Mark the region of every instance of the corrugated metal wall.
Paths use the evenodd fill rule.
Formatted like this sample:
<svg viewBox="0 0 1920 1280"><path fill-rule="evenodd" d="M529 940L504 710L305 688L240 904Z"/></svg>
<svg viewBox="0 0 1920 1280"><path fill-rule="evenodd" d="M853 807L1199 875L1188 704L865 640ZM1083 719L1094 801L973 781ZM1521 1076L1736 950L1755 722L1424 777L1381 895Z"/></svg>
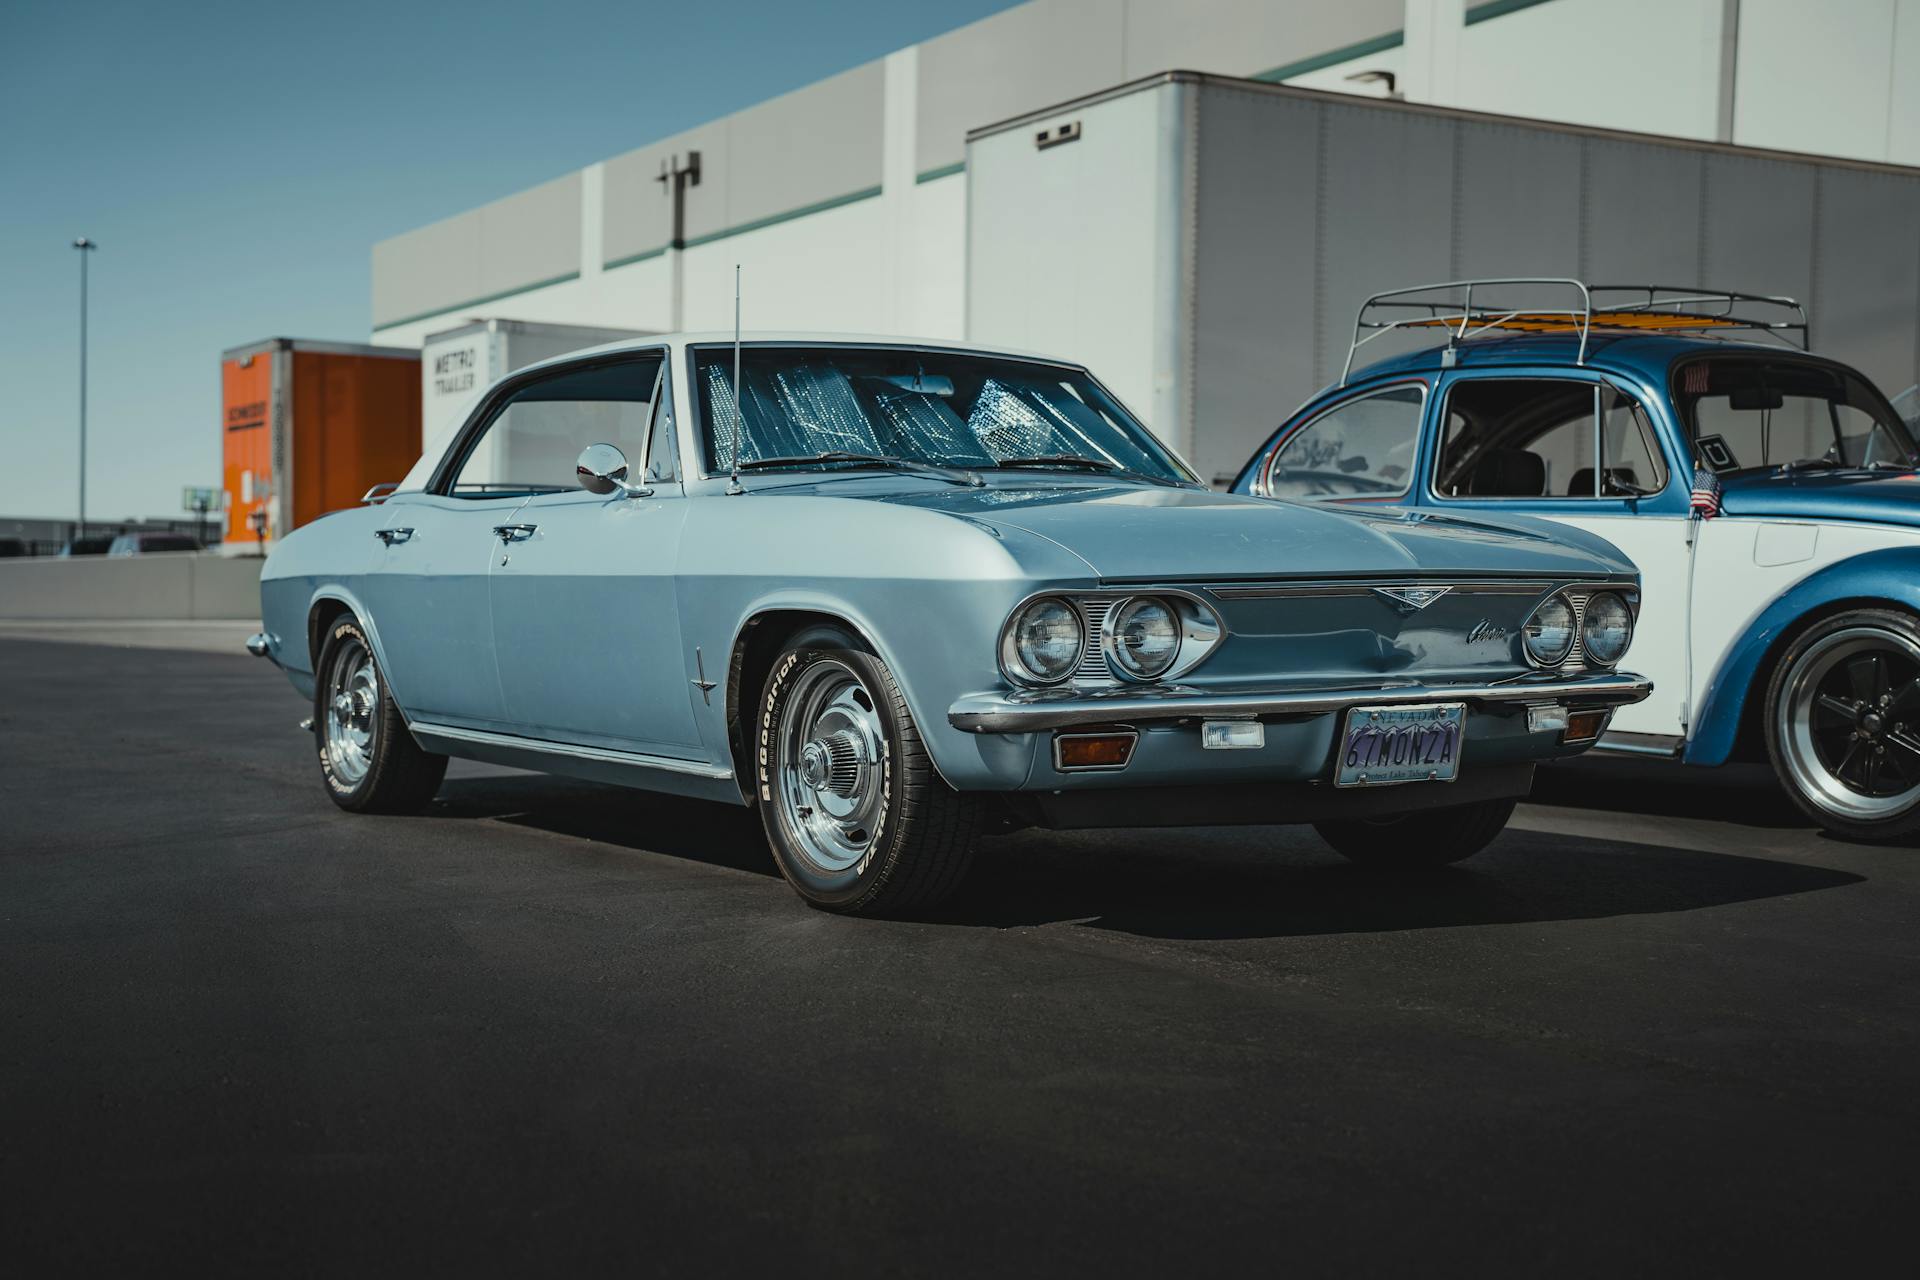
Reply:
<svg viewBox="0 0 1920 1280"><path fill-rule="evenodd" d="M1191 360L1193 460L1209 478L1233 475L1260 440L1301 401L1338 376L1358 303L1374 291L1468 276L1555 275L1606 283L1647 281L1793 295L1810 307L1815 347L1856 365L1892 394L1912 383L1920 366L1920 171L1887 170L1584 132L1209 80L1198 88Z"/></svg>

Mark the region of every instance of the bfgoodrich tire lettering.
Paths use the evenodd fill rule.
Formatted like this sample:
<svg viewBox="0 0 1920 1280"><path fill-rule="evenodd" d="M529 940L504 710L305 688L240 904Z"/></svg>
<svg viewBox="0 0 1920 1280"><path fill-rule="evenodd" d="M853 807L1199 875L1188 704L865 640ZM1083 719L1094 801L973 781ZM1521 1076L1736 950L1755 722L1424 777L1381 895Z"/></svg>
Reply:
<svg viewBox="0 0 1920 1280"><path fill-rule="evenodd" d="M901 694L886 665L854 636L837 627L815 627L795 635L773 664L759 701L754 746L756 801L780 872L806 901L823 909L852 914L895 914L931 907L958 887L970 862L980 823L978 805L948 788L935 771Z"/></svg>
<svg viewBox="0 0 1920 1280"><path fill-rule="evenodd" d="M413 738L390 693L362 625L350 614L338 618L328 629L315 670L315 700L313 729L323 782L335 803L354 813L413 813L430 801L446 773L447 757L422 750Z"/></svg>
<svg viewBox="0 0 1920 1280"><path fill-rule="evenodd" d="M1391 870L1413 870L1443 866L1466 859L1483 850L1505 827L1517 802L1512 799L1493 799L1447 808L1407 814L1379 820L1358 820L1315 823L1316 830L1331 847L1348 859L1362 865Z"/></svg>

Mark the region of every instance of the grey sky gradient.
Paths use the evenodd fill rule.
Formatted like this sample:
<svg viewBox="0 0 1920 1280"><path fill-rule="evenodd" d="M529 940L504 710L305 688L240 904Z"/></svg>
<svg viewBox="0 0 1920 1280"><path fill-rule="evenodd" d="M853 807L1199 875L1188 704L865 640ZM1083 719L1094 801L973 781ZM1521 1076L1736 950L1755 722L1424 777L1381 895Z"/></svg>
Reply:
<svg viewBox="0 0 1920 1280"><path fill-rule="evenodd" d="M78 264L73 237L93 237L88 511L95 519L175 515L181 486L219 484L218 352L273 334L364 342L369 328L368 263L372 243L807 83L1008 7L1009 0L743 0L695 5L581 0L443 5L338 1L324 5L93 2L83 6L13 0L0 6L0 516L72 517L77 500Z"/></svg>

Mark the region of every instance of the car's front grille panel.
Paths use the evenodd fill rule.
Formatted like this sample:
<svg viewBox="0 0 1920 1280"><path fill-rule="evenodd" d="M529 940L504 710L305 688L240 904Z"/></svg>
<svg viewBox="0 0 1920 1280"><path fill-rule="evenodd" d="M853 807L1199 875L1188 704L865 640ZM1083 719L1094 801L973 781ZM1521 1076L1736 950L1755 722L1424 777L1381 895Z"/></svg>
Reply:
<svg viewBox="0 0 1920 1280"><path fill-rule="evenodd" d="M1085 623L1085 634L1082 650L1072 678L1075 683L1116 683L1104 658L1103 643L1105 623L1117 601L1112 599L1084 599L1079 602Z"/></svg>

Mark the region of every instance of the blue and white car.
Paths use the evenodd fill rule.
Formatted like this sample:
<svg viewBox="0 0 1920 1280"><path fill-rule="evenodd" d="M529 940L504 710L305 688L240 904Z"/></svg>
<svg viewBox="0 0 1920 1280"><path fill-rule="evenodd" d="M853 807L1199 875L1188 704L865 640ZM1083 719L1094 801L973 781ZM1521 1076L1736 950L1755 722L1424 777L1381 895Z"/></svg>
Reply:
<svg viewBox="0 0 1920 1280"><path fill-rule="evenodd" d="M1086 369L1038 357L952 345L798 336L731 341L722 335L639 340L568 356L504 378L379 502L329 515L281 540L262 572L263 631L249 641L310 698L322 784L349 811L417 809L457 755L758 808L781 871L808 902L839 911L925 907L956 885L978 834L1013 823L1086 826L1312 822L1342 854L1381 865L1431 865L1470 856L1500 831L1538 762L1579 754L1648 683L1616 668L1640 603L1638 575L1606 542L1541 523L1286 507L1206 490ZM1573 654L1566 600L1588 601L1584 655Z"/></svg>
<svg viewBox="0 0 1920 1280"><path fill-rule="evenodd" d="M1889 839L1920 830L1920 483L1914 435L1882 393L1854 369L1805 351L1805 314L1791 299L1655 287L1599 288L1571 280L1468 281L1378 294L1361 307L1346 373L1281 425L1232 485L1237 493L1312 503L1394 507L1443 518L1534 516L1608 539L1640 567L1647 602L1626 662L1655 682L1651 698L1620 710L1598 747L1714 766L1736 759L1767 760L1803 810L1829 831L1856 838ZM1353 353L1377 338L1428 334L1446 340L1356 370Z"/></svg>

